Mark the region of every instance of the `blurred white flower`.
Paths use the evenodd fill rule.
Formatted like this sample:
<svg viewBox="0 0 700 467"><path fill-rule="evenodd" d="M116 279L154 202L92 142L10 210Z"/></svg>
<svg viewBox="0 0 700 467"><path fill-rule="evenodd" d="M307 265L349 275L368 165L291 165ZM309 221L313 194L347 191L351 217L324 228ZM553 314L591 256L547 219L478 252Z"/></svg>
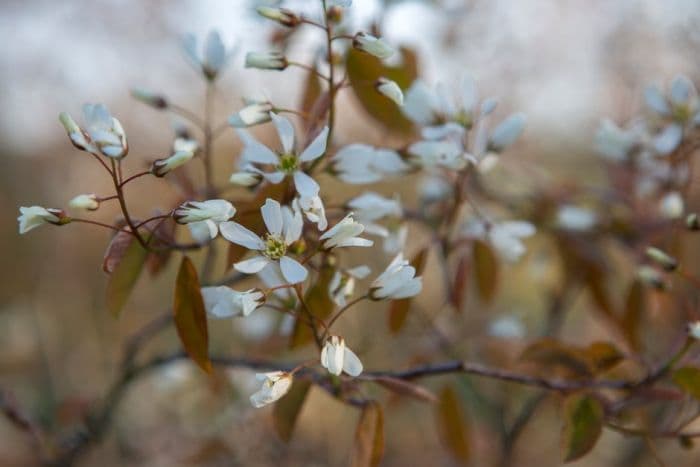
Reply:
<svg viewBox="0 0 700 467"><path fill-rule="evenodd" d="M318 195L312 196L300 196L294 201L297 202L300 209L309 221L317 225L319 230L324 231L328 226L325 210L322 200Z"/></svg>
<svg viewBox="0 0 700 467"><path fill-rule="evenodd" d="M535 228L531 223L524 221L506 221L498 223L488 223L482 220L471 220L465 227L465 234L468 236L478 238L486 241L493 246L503 259L510 262L515 262L526 252L526 248L522 241L522 239L532 236L536 232Z"/></svg>
<svg viewBox="0 0 700 467"><path fill-rule="evenodd" d="M677 219L683 216L684 210L684 201L681 194L675 190L664 195L659 202L659 213L664 217L668 219Z"/></svg>
<svg viewBox="0 0 700 467"><path fill-rule="evenodd" d="M245 67L266 70L283 70L288 66L288 62L286 58L283 54L276 52L265 52L261 53L253 52L246 53L245 63Z"/></svg>
<svg viewBox="0 0 700 467"><path fill-rule="evenodd" d="M378 182L387 177L403 174L410 168L395 151L386 149L379 149L363 144L351 144L340 149L332 158L334 172L339 179L346 183L353 184L365 184Z"/></svg>
<svg viewBox="0 0 700 467"><path fill-rule="evenodd" d="M420 165L424 167L439 167L456 170L461 170L467 166L467 159L461 146L455 142L450 140L439 141L425 140L411 144L408 149L408 153L415 157L415 161Z"/></svg>
<svg viewBox="0 0 700 467"><path fill-rule="evenodd" d="M81 194L76 196L69 201L69 207L76 209L80 209L92 211L96 210L100 207L100 202L95 194Z"/></svg>
<svg viewBox="0 0 700 467"><path fill-rule="evenodd" d="M151 172L158 177L162 177L171 171L183 165L193 158L197 151L199 146L196 140L181 138L176 138L173 144L173 154L169 157L165 159L159 159L153 162L151 169Z"/></svg>
<svg viewBox="0 0 700 467"><path fill-rule="evenodd" d="M184 203L175 211L174 216L177 223L184 224L188 224L195 240L201 243L207 241L207 231L209 239L215 238L218 232L220 223L227 221L236 214L236 208L228 201L220 199L204 201L189 201Z"/></svg>
<svg viewBox="0 0 700 467"><path fill-rule="evenodd" d="M700 321L695 321L688 324L688 332L691 337L695 339L700 340Z"/></svg>
<svg viewBox="0 0 700 467"><path fill-rule="evenodd" d="M301 237L303 222L301 214L298 210L293 211L288 207L282 208L278 201L268 198L260 210L268 231L264 239L238 223L232 222L225 222L220 225L220 231L227 240L252 250L260 252L258 256L233 264L236 270L249 274L258 273L271 263L278 262L283 276L288 283L292 284L303 282L308 275L307 269L297 261L286 255L289 246Z"/></svg>
<svg viewBox="0 0 700 467"><path fill-rule="evenodd" d="M276 153L258 141L245 130L237 129L238 133L244 144L244 148L241 157L244 162L243 169L245 171L259 174L271 183L275 184L279 183L287 176L292 176L297 192L303 197L313 197L319 193L320 188L316 181L304 172L302 165L315 160L325 154L328 134L328 126L324 128L309 145L298 155L294 148L295 136L294 128L289 120L273 113L269 114L275 125L282 145L282 152ZM268 165L274 166L274 172L264 172L253 164Z"/></svg>
<svg viewBox="0 0 700 467"><path fill-rule="evenodd" d="M375 300L408 298L419 294L422 289L422 278L415 277L416 271L414 267L403 257L403 253L399 253L388 266L372 283L370 287L370 297Z"/></svg>
<svg viewBox="0 0 700 467"><path fill-rule="evenodd" d="M401 218L403 211L399 200L386 198L374 192L366 192L361 195L354 198L348 201L347 206L355 215L358 222L362 223L368 233L378 235L385 237L388 235L388 229L375 222L387 217Z"/></svg>
<svg viewBox="0 0 700 467"><path fill-rule="evenodd" d="M369 34L362 32L358 32L353 39L353 47L360 50L382 59L388 58L395 53L395 49L381 39Z"/></svg>
<svg viewBox="0 0 700 467"><path fill-rule="evenodd" d="M65 214L61 209L46 208L39 206L33 206L29 207L19 207L20 215L17 219L19 223L19 233L23 234L35 228L47 223L60 225L61 221Z"/></svg>
<svg viewBox="0 0 700 467"><path fill-rule="evenodd" d="M297 26L301 22L301 18L293 12L287 9L265 6L259 6L255 9L261 16L274 21L284 26L291 27Z"/></svg>
<svg viewBox="0 0 700 467"><path fill-rule="evenodd" d="M502 316L492 321L489 325L488 331L490 335L496 337L504 339L519 339L525 337L526 330L522 321L518 318L514 316Z"/></svg>
<svg viewBox="0 0 700 467"><path fill-rule="evenodd" d="M273 105L268 102L262 102L260 103L252 103L246 106L236 113L229 117L228 122L231 126L238 128L250 127L251 126L271 121L270 113L273 109Z"/></svg>
<svg viewBox="0 0 700 467"><path fill-rule="evenodd" d="M204 77L210 81L215 80L226 63L230 55L225 46L218 31L212 30L208 34L204 43L202 53L197 50L198 46L197 38L192 34L185 35L183 39L183 48L189 60L196 69L202 73Z"/></svg>
<svg viewBox="0 0 700 467"><path fill-rule="evenodd" d="M657 134L652 138L652 145L656 152L662 155L667 155L673 152L680 144L683 138L683 130L682 126L676 123L671 123L665 127Z"/></svg>
<svg viewBox="0 0 700 467"><path fill-rule="evenodd" d="M434 203L443 200L452 194L453 188L451 184L446 181L443 177L432 174L429 174L421 180L419 190L421 199L423 203Z"/></svg>
<svg viewBox="0 0 700 467"><path fill-rule="evenodd" d="M517 138L521 135L524 129L526 121L525 115L521 113L515 113L505 119L492 130L489 141L489 148L494 151L499 152L514 143Z"/></svg>
<svg viewBox="0 0 700 467"><path fill-rule="evenodd" d="M250 396L250 401L254 407L259 408L274 402L284 396L290 389L293 381L293 377L290 373L279 371L263 373L256 374L256 379L263 382L262 386L259 391Z"/></svg>
<svg viewBox="0 0 700 467"><path fill-rule="evenodd" d="M595 137L595 143L597 152L602 156L607 159L614 162L620 162L625 161L631 150L641 141L639 135L635 128L622 129L609 119L602 120Z"/></svg>
<svg viewBox="0 0 700 467"><path fill-rule="evenodd" d="M335 335L331 335L327 339L321 352L320 362L322 366L328 370L331 374L338 375L344 372L353 377L359 376L363 370L363 366L359 358L347 347L343 338Z"/></svg>
<svg viewBox="0 0 700 467"><path fill-rule="evenodd" d="M565 205L560 207L557 213L557 225L561 228L567 230L581 232L589 231L595 226L597 219L595 212L591 211L591 210L571 205Z"/></svg>
<svg viewBox="0 0 700 467"><path fill-rule="evenodd" d="M351 297L354 292L356 279L362 279L368 276L371 271L369 267L363 265L346 270L336 270L329 284L329 288L328 292L334 303L340 307L346 306L348 297Z"/></svg>
<svg viewBox="0 0 700 467"><path fill-rule="evenodd" d="M375 84L375 87L379 93L391 100L399 106L403 106L403 100L404 98L401 89L396 82L383 77L380 77Z"/></svg>
<svg viewBox="0 0 700 467"><path fill-rule="evenodd" d="M408 234L408 226L405 222L400 224L391 226L387 229L388 233L384 238L382 247L384 252L388 254L395 254L404 249L406 245Z"/></svg>
<svg viewBox="0 0 700 467"><path fill-rule="evenodd" d="M265 302L265 296L263 292L258 289L252 289L242 292L236 291L226 286L216 286L212 287L202 287L201 292L205 305L206 311L214 317L219 318L226 318L236 316L248 316Z"/></svg>
<svg viewBox="0 0 700 467"><path fill-rule="evenodd" d="M111 116L107 107L102 104L84 104L83 111L86 126L85 130L78 126L71 116L66 113L60 113L59 119L66 130L74 146L91 153L117 159L123 158L128 152L128 145L125 133L121 124L117 119Z"/></svg>
<svg viewBox="0 0 700 467"><path fill-rule="evenodd" d="M338 247L348 247L352 246L365 247L373 246L373 241L358 237L364 231L365 227L360 223L356 222L353 218L353 212L346 215L343 219L324 233L320 238L324 249L329 250Z"/></svg>

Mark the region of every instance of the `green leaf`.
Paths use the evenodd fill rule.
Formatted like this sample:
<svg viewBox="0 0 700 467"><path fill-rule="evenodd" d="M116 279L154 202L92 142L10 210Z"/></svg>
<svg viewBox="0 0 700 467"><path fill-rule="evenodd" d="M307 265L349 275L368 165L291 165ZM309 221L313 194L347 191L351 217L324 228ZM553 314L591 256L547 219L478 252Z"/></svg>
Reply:
<svg viewBox="0 0 700 467"><path fill-rule="evenodd" d="M193 361L207 373L211 373L212 367L208 353L208 333L205 307L196 270L190 259L184 255L177 275L173 306L175 325L183 347Z"/></svg>
<svg viewBox="0 0 700 467"><path fill-rule="evenodd" d="M273 420L275 429L277 433L283 441L288 442L291 438L295 425L311 386L311 382L303 380L295 379L291 388L285 396L276 402L273 411Z"/></svg>
<svg viewBox="0 0 700 467"><path fill-rule="evenodd" d="M346 59L346 68L353 91L363 107L371 116L389 130L403 134L407 134L413 132L413 123L403 115L398 105L379 93L375 88L376 82L381 76L395 81L402 90L407 89L418 75L416 55L412 50L405 48L400 49L402 64L396 67L390 67L386 65L378 58L350 47Z"/></svg>
<svg viewBox="0 0 700 467"><path fill-rule="evenodd" d="M329 285L335 272L335 268L327 263L322 266L318 279L314 285L309 288L304 300L311 315L317 318L324 319L330 316L334 308L334 303L329 293ZM309 325L309 318L299 303L299 316L295 321L290 340L290 348L297 348L305 345L313 341L313 332Z"/></svg>
<svg viewBox="0 0 700 467"><path fill-rule="evenodd" d="M363 408L357 426L355 436L355 441L352 458L352 467L374 467L378 466L382 459L384 452L384 425L383 412L381 406L375 402L371 402Z"/></svg>
<svg viewBox="0 0 700 467"><path fill-rule="evenodd" d="M490 302L494 297L497 289L499 273L499 265L497 257L490 245L480 240L475 240L473 244L473 265L477 289L480 297L484 302Z"/></svg>
<svg viewBox="0 0 700 467"><path fill-rule="evenodd" d="M413 299L413 297L390 301L389 309L389 328L392 333L396 333L402 328L405 323L408 312ZM429 250L427 247L422 249L415 255L411 261L411 265L416 269L416 276L421 275L425 266Z"/></svg>
<svg viewBox="0 0 700 467"><path fill-rule="evenodd" d="M700 369L693 367L683 367L674 371L672 378L673 382L682 389L682 390L696 399L700 400Z"/></svg>
<svg viewBox="0 0 700 467"><path fill-rule="evenodd" d="M466 464L470 460L472 451L469 438L469 428L465 421L462 408L455 391L451 386L446 386L441 392L439 398L439 403L437 409L437 417L438 427L442 435L441 437L446 447L457 461Z"/></svg>
<svg viewBox="0 0 700 467"><path fill-rule="evenodd" d="M140 275L147 257L147 252L131 234L120 231L112 240L106 252L103 264L103 269L110 274L107 286L106 297L108 309L113 316L117 317L126 303Z"/></svg>
<svg viewBox="0 0 700 467"><path fill-rule="evenodd" d="M562 441L564 462L569 462L580 458L588 453L595 445L601 434L604 416L604 410L600 400L590 395L584 394L575 394L567 398L564 402L564 426L562 434Z"/></svg>

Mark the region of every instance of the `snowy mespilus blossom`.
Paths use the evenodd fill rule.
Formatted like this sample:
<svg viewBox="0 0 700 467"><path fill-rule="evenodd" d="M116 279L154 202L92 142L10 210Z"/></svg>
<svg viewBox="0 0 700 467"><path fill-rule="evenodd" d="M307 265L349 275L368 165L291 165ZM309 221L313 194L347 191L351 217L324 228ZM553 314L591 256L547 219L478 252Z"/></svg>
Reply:
<svg viewBox="0 0 700 467"><path fill-rule="evenodd" d="M194 237L201 242L207 240L207 233L209 239L215 238L218 232L219 224L228 220L235 215L236 211L235 207L228 201L220 199L203 201L189 201L183 204L175 211L174 216L177 223L189 225Z"/></svg>
<svg viewBox="0 0 700 467"><path fill-rule="evenodd" d="M688 324L688 332L691 337L695 339L700 340L700 321L695 321Z"/></svg>
<svg viewBox="0 0 700 467"><path fill-rule="evenodd" d="M356 279L362 279L368 276L371 271L369 267L362 265L346 270L336 270L329 284L328 291L329 295L335 304L341 307L346 306L348 298L354 294Z"/></svg>
<svg viewBox="0 0 700 467"><path fill-rule="evenodd" d="M100 206L100 202L95 194L80 194L71 199L68 204L72 208L77 209L81 209L91 211L97 210Z"/></svg>
<svg viewBox="0 0 700 467"><path fill-rule="evenodd" d="M328 126L324 128L309 145L301 153L297 153L294 148L295 138L295 132L291 122L285 118L270 112L271 118L275 124L282 146L282 152L276 153L258 141L245 130L239 129L238 133L244 144L244 148L241 158L244 163L243 171L260 174L273 184L279 183L287 176L292 176L297 192L304 197L312 197L318 194L320 188L316 181L303 171L302 164L316 160L325 153L328 134ZM254 164L273 166L274 172L265 172L257 168Z"/></svg>
<svg viewBox="0 0 700 467"><path fill-rule="evenodd" d="M492 245L503 259L510 262L515 262L527 251L521 239L529 237L535 234L535 228L531 223L524 221L506 221L498 223L492 223L479 220L468 223L465 229L465 235L472 237L479 238L486 241Z"/></svg>
<svg viewBox="0 0 700 467"><path fill-rule="evenodd" d="M395 53L395 49L381 39L369 34L362 32L358 32L353 39L353 47L364 52L368 53L381 59L385 59L390 57Z"/></svg>
<svg viewBox="0 0 700 467"><path fill-rule="evenodd" d="M333 248L354 246L363 247L369 247L373 245L373 241L358 237L364 230L364 226L353 219L353 214L351 213L346 215L343 219L323 234L320 238L324 249L329 250Z"/></svg>
<svg viewBox="0 0 700 467"><path fill-rule="evenodd" d="M19 223L19 233L23 234L31 230L44 224L49 223L57 225L61 225L61 220L65 215L63 211L59 209L47 208L39 206L33 206L29 207L19 207L20 215L17 219Z"/></svg>
<svg viewBox="0 0 700 467"><path fill-rule="evenodd" d="M331 373L337 376L344 372L353 377L359 376L363 370L363 366L356 354L347 347L343 338L336 335L330 335L327 339L322 349L320 359L321 365Z"/></svg>
<svg viewBox="0 0 700 467"><path fill-rule="evenodd" d="M327 217L326 219L325 208L322 199L317 195L312 196L300 196L294 201L297 203L299 208L310 222L316 224L319 230L324 231L328 226Z"/></svg>
<svg viewBox="0 0 700 467"><path fill-rule="evenodd" d="M226 286L214 286L212 287L202 287L201 292L205 305L206 311L213 316L217 318L226 318L236 316L248 316L265 302L265 294L258 289L252 289L242 292L236 291Z"/></svg>
<svg viewBox="0 0 700 467"><path fill-rule="evenodd" d="M422 289L422 277L415 277L416 269L404 258L403 253L399 253L391 262L386 269L372 283L370 287L370 298L375 300L408 298L416 295L420 293Z"/></svg>
<svg viewBox="0 0 700 467"><path fill-rule="evenodd" d="M192 65L200 71L207 80L214 81L226 63L229 55L218 31L213 30L208 33L203 46L202 54L197 50L198 44L197 38L192 34L187 34L183 39L183 48Z"/></svg>
<svg viewBox="0 0 700 467"><path fill-rule="evenodd" d="M282 273L286 281L291 284L302 282L308 277L308 270L297 261L287 255L289 246L300 238L303 226L303 220L299 211L293 211L288 207L282 208L278 201L268 198L260 210L268 232L263 238L236 222L225 222L220 225L221 234L228 240L251 250L261 252L258 256L234 264L234 268L242 273L253 274L259 272L269 264L273 262L278 262Z"/></svg>
<svg viewBox="0 0 700 467"><path fill-rule="evenodd" d="M74 146L79 149L98 155L103 155L110 158L120 159L126 156L128 152L128 145L125 133L120 122L112 116L106 106L102 104L86 104L82 107L86 125L84 129L77 124L68 113L60 113L59 118Z"/></svg>
<svg viewBox="0 0 700 467"><path fill-rule="evenodd" d="M163 159L159 159L153 162L151 169L151 171L155 176L162 177L171 171L185 164L194 157L199 147L198 143L194 140L182 138L176 138L173 144L173 153L170 157Z"/></svg>
<svg viewBox="0 0 700 467"><path fill-rule="evenodd" d="M396 151L385 149L379 149L365 144L351 144L340 149L332 158L334 174L342 181L351 184L366 184L378 182L387 177L399 175L408 171L410 167L399 155Z"/></svg>
<svg viewBox="0 0 700 467"><path fill-rule="evenodd" d="M256 379L263 382L262 386L259 391L250 396L250 401L255 408L260 408L271 403L276 401L285 395L291 387L293 381L293 377L290 373L279 371L263 373L256 374Z"/></svg>
<svg viewBox="0 0 700 467"><path fill-rule="evenodd" d="M286 58L283 54L276 52L266 52L262 53L250 52L246 54L245 63L245 67L266 70L283 70L288 66L288 62Z"/></svg>
<svg viewBox="0 0 700 467"><path fill-rule="evenodd" d="M572 205L565 205L560 207L557 213L557 225L564 230L583 232L591 230L595 225L597 221L596 214L591 210Z"/></svg>

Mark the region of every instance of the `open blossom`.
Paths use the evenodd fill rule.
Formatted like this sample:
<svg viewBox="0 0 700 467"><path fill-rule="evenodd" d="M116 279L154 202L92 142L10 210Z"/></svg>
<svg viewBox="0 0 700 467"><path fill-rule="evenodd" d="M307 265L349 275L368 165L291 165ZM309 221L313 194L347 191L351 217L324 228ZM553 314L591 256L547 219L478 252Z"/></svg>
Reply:
<svg viewBox="0 0 700 467"><path fill-rule="evenodd" d="M416 163L424 167L439 167L456 170L460 170L466 167L468 160L461 146L455 142L450 140L438 141L424 140L412 144L408 149L408 153L413 156Z"/></svg>
<svg viewBox="0 0 700 467"><path fill-rule="evenodd" d="M368 276L371 271L368 267L364 265L346 270L336 270L329 284L328 293L334 303L340 307L344 307L347 303L347 299L354 293L356 279L362 279Z"/></svg>
<svg viewBox="0 0 700 467"><path fill-rule="evenodd" d="M322 199L317 195L312 196L300 196L296 201L298 204L299 208L310 222L316 224L319 230L324 231L328 226L328 224Z"/></svg>
<svg viewBox="0 0 700 467"><path fill-rule="evenodd" d="M193 158L199 147L198 143L194 140L183 138L176 138L173 144L173 154L167 158L154 161L151 168L151 172L158 177L162 177L171 171L183 165Z"/></svg>
<svg viewBox="0 0 700 467"><path fill-rule="evenodd" d="M265 302L265 294L261 291L257 289L252 289L242 292L236 291L226 286L216 286L214 287L203 287L201 291L205 306L207 312L217 318L226 318L236 316L248 316Z"/></svg>
<svg viewBox="0 0 700 467"><path fill-rule="evenodd" d="M402 217L402 210L401 203L396 199L390 199L373 192L367 192L350 200L347 204L348 208L353 211L358 221L365 226L365 231L371 234L387 237L389 236L389 229L377 223L380 220L389 217L397 219Z"/></svg>
<svg viewBox="0 0 700 467"><path fill-rule="evenodd" d="M375 87L379 93L383 95L391 100L399 106L402 106L404 98L403 93L401 89L396 82L393 81L386 78L380 77L375 84Z"/></svg>
<svg viewBox="0 0 700 467"><path fill-rule="evenodd" d="M351 246L368 247L373 245L373 241L358 237L364 230L364 226L353 219L353 214L349 213L339 222L319 237L324 249L330 249L338 247L347 247Z"/></svg>
<svg viewBox="0 0 700 467"><path fill-rule="evenodd" d="M66 215L61 209L46 208L39 206L32 206L30 207L19 207L20 215L17 219L19 223L19 233L23 234L35 228L47 223L61 225L61 219Z"/></svg>
<svg viewBox="0 0 700 467"><path fill-rule="evenodd" d="M700 107L696 90L691 80L680 74L672 80L668 94L666 96L657 85L649 85L645 90L645 100L649 108L663 118L668 123L652 137L651 143L654 150L661 155L668 155L677 149L683 139L687 125L696 125L700 118Z"/></svg>
<svg viewBox="0 0 700 467"><path fill-rule="evenodd" d="M290 373L279 371L263 373L256 374L256 379L263 382L259 391L250 396L250 401L254 407L259 408L276 401L285 395L291 387L293 381L293 377Z"/></svg>
<svg viewBox="0 0 700 467"><path fill-rule="evenodd" d="M68 113L60 113L59 118L74 146L82 150L95 154L117 159L123 158L128 152L128 145L125 133L120 122L112 116L106 106L102 104L86 104L82 107L86 124L85 128L80 128Z"/></svg>
<svg viewBox="0 0 700 467"><path fill-rule="evenodd" d="M370 287L370 297L375 300L408 298L419 294L422 289L422 278L415 277L416 271L414 267L410 265L409 261L404 258L403 253L399 253L391 262L384 272L377 277L372 283Z"/></svg>
<svg viewBox="0 0 700 467"><path fill-rule="evenodd" d="M202 53L197 50L198 46L197 38L191 34L186 35L183 39L183 47L186 54L192 65L200 71L209 81L214 81L226 63L229 55L218 31L212 30L208 34L204 43Z"/></svg>
<svg viewBox="0 0 700 467"><path fill-rule="evenodd" d="M304 163L311 162L322 156L326 151L326 144L329 130L326 126L316 137L301 153L297 153L294 148L295 138L294 128L289 120L273 113L269 114L275 125L282 145L282 151L276 153L258 141L245 130L239 129L238 133L245 146L241 157L244 162L243 170L260 174L273 184L279 183L287 176L292 176L297 192L302 196L311 197L317 195L320 189L316 181L304 172L302 167ZM254 165L273 166L274 172L264 172Z"/></svg>
<svg viewBox="0 0 700 467"><path fill-rule="evenodd" d="M479 238L488 242L493 246L503 259L510 262L515 262L526 252L526 248L522 240L535 234L535 228L531 223L524 221L508 221L497 223L488 223L481 220L469 222L465 228L465 233L469 236Z"/></svg>
<svg viewBox="0 0 700 467"><path fill-rule="evenodd" d="M410 166L402 160L398 153L392 150L375 148L371 146L362 144L351 144L340 149L332 158L334 172L339 179L346 183L353 184L365 184L378 182L387 177L399 175L408 171Z"/></svg>
<svg viewBox="0 0 700 467"><path fill-rule="evenodd" d="M381 39L369 34L362 32L358 32L353 39L353 47L357 49L375 56L381 59L387 59L395 53L395 49Z"/></svg>
<svg viewBox="0 0 700 467"><path fill-rule="evenodd" d="M282 208L278 201L268 198L261 208L261 213L268 232L263 238L238 223L232 222L225 222L220 225L221 234L228 240L251 250L257 250L260 254L252 258L233 264L236 270L249 274L254 274L264 269L268 264L278 262L283 276L288 283L293 284L304 281L308 275L306 268L297 261L287 255L289 246L301 237L303 225L303 220L299 211L293 211L288 207Z"/></svg>
<svg viewBox="0 0 700 467"><path fill-rule="evenodd" d="M72 208L77 209L81 209L93 211L98 209L100 205L100 202L95 194L80 194L71 199L68 204Z"/></svg>
<svg viewBox="0 0 700 467"><path fill-rule="evenodd" d="M229 201L218 199L203 201L189 201L183 204L175 211L174 216L177 223L184 224L188 224L196 240L200 242L207 241L207 233L209 239L215 238L218 232L220 223L227 221L236 214L235 208Z"/></svg>
<svg viewBox="0 0 700 467"><path fill-rule="evenodd" d="M321 365L328 370L331 374L338 375L344 372L353 377L359 376L363 370L363 366L359 358L347 347L343 338L335 335L330 335L327 339L321 352Z"/></svg>
<svg viewBox="0 0 700 467"><path fill-rule="evenodd" d="M268 102L255 102L247 105L239 111L229 117L228 121L230 125L236 128L243 128L271 121L270 113L273 109L273 105Z"/></svg>

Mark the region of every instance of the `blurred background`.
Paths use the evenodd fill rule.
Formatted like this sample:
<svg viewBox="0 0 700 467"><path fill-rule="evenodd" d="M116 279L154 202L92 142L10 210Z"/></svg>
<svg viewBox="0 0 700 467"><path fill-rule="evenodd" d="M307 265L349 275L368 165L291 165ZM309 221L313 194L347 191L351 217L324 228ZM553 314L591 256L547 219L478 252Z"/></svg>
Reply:
<svg viewBox="0 0 700 467"><path fill-rule="evenodd" d="M236 51L219 83L215 111L220 122L241 107L241 97L265 96L281 106L295 107L304 73L293 68L282 74L243 69L243 57L248 50L263 51L274 27L255 16L252 0L220 0L5 0L0 3L0 35L5 38L0 55L0 207L5 216L0 229L0 381L44 426L65 428L77 423L89 404L102 395L114 376L120 342L137 328L171 304L172 266L156 280L142 279L124 315L117 322L105 311L102 256L109 237L104 231L79 225L59 229L43 228L20 238L15 220L18 206L63 207L76 193L105 192L110 183L95 162L72 148L56 118L60 110L79 115L83 102L104 102L125 127L131 150L125 167L132 171L143 169L154 159L168 154L174 133L172 119L130 99L129 88L149 88L196 112L201 112L204 84L184 58L180 37L191 32L201 38L214 27ZM417 49L421 73L425 81L456 87L465 70L476 76L482 96L497 96L504 113L520 109L528 115L528 128L514 152L518 164L546 165L552 177L595 172L592 140L601 116L623 121L641 107L642 88L650 82L665 83L678 72L697 78L700 64L700 4L695 0L488 0L402 1L354 0L349 19L360 28L379 18L387 41ZM269 412L252 410L248 404L250 372L223 372L209 381L185 363L173 365L133 386L105 443L82 460L88 465L343 465L351 449L356 412L314 391L289 448L275 438L270 426ZM434 429L431 410L410 401L388 419L386 465L449 465ZM521 444L522 465L559 465L557 412L554 405L543 409L541 424ZM380 142L385 137L348 94L340 97L338 142ZM214 333L214 348L233 354L263 352L249 336L266 335L274 324L264 317L233 330L226 320ZM155 199L165 211L179 198L169 185L159 180L130 184L128 198L136 211L152 208ZM32 465L34 457L26 437L0 418L0 465ZM617 445L634 451L635 444L607 434L601 447L579 465L621 465ZM231 172L239 141L231 130L217 141L217 180L222 184ZM288 54L298 61L311 61L319 48L319 36L312 30L298 36ZM527 324L530 310L542 305L538 298L506 297L496 306L499 313L519 313ZM358 322L347 325L369 361L381 350ZM288 6L318 16L318 1L285 2ZM159 338L151 350L178 348L171 330ZM499 448L487 432L474 434L483 452ZM479 340L489 323L477 320L464 337ZM111 223L118 213L108 206L95 217ZM421 323L404 340L422 340ZM696 466L689 452L677 461ZM496 391L511 391L511 386L493 385ZM420 303L427 307L432 297L421 297ZM638 465L654 465L643 458Z"/></svg>

